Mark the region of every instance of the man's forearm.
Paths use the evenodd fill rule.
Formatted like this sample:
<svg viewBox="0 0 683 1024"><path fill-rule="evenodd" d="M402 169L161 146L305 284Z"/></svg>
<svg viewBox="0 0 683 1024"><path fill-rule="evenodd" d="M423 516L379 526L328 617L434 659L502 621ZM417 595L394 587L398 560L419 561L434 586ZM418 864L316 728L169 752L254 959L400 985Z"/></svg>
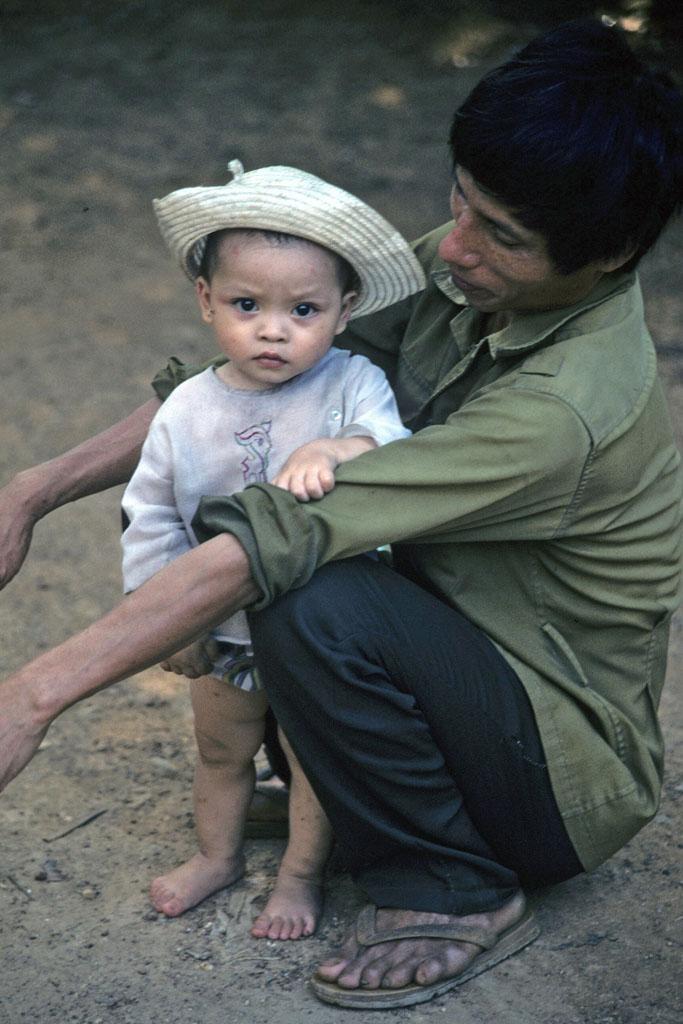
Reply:
<svg viewBox="0 0 683 1024"><path fill-rule="evenodd" d="M79 634L40 656L0 684L0 790L31 760L49 723L68 707L119 680L156 663L255 599L258 592L251 579L249 563L239 542L230 535L220 535L179 558L126 598L111 612Z"/></svg>
<svg viewBox="0 0 683 1024"><path fill-rule="evenodd" d="M11 484L24 508L36 521L49 512L71 501L106 489L129 479L136 465L150 424L161 403L158 398L153 398L117 424L54 459L18 473Z"/></svg>
<svg viewBox="0 0 683 1024"><path fill-rule="evenodd" d="M240 544L230 535L221 535L178 558L127 597L107 615L56 648L40 656L20 671L27 679L38 714L51 720L65 708L91 694L160 661L252 601L259 594L251 580L249 563Z"/></svg>

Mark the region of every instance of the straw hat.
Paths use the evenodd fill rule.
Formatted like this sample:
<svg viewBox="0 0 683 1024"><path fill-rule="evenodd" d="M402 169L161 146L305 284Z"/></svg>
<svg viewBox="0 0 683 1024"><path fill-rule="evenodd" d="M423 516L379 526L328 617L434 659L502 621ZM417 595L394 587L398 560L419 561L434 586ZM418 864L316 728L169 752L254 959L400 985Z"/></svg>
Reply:
<svg viewBox="0 0 683 1024"><path fill-rule="evenodd" d="M208 234L227 228L265 229L300 236L338 253L348 261L357 273L361 285L350 316L355 317L378 310L424 288L425 278L421 267L403 236L378 213L355 196L306 172L287 166L266 167L245 173L238 159L228 163L234 179L224 186L183 188L153 202L161 233L169 248L192 281L198 276Z"/></svg>

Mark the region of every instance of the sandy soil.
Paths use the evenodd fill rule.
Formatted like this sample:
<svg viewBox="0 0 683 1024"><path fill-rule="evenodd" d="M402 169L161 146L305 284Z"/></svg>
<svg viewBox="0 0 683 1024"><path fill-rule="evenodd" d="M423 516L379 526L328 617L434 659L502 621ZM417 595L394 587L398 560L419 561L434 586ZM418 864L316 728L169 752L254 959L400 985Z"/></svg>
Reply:
<svg viewBox="0 0 683 1024"><path fill-rule="evenodd" d="M444 138L451 111L483 70L545 24L593 4L513 3L317 3L251 2L25 3L5 0L0 4L0 121L3 175L0 184L3 409L0 425L0 478L64 450L148 398L148 379L172 352L189 359L211 353L188 287L167 258L157 234L149 200L181 185L221 182L232 156L251 167L276 162L299 164L362 194L414 237L447 217L448 166ZM331 876L325 917L316 937L292 945L251 940L247 927L273 878L282 841L249 841L247 878L178 920L166 920L151 912L145 895L149 879L192 851L190 785L193 751L188 699L182 682L153 669L78 707L55 724L34 763L8 790L0 806L2 837L0 1023L161 1024L361 1020L362 1014L321 1006L305 987L312 968L339 935L358 898L345 876ZM669 752L664 801L653 824L596 873L535 896L544 933L532 947L452 995L413 1010L385 1012L383 1020L472 1024L673 1024L681 1019L683 733L679 704L683 626L678 619L662 716ZM26 568L0 597L0 671L8 671L105 612L119 598L118 493L107 493L59 511L39 526ZM676 228L643 269L650 320L679 431L683 423L683 366L681 344L683 227ZM672 24L662 45L675 53Z"/></svg>

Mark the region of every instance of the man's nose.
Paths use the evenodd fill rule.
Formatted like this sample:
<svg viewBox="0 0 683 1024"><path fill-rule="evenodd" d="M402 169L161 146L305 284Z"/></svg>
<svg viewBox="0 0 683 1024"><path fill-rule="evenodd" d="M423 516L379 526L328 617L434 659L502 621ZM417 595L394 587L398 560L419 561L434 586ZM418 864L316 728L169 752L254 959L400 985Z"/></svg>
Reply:
<svg viewBox="0 0 683 1024"><path fill-rule="evenodd" d="M458 214L454 227L441 241L438 248L439 255L445 262L468 269L476 267L481 259L477 242L475 228L469 211L465 210Z"/></svg>

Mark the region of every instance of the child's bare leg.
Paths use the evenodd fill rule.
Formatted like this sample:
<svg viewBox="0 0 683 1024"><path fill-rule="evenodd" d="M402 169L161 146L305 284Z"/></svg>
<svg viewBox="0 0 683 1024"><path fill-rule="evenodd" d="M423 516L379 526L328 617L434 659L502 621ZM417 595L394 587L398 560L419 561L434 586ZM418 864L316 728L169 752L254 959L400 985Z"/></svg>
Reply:
<svg viewBox="0 0 683 1024"><path fill-rule="evenodd" d="M297 939L312 934L316 927L322 907L322 879L324 867L331 847L332 833L328 820L285 737L280 729L280 739L291 769L289 816L289 841L279 869L275 886L264 910L254 922L251 930L252 936L273 939Z"/></svg>
<svg viewBox="0 0 683 1024"><path fill-rule="evenodd" d="M153 907L168 916L177 916L218 890L236 881L244 873L243 830L254 786L253 758L262 742L267 701L263 692L248 692L209 676L191 681L191 692L198 752L194 783L194 811L199 850L190 860L152 882L150 896Z"/></svg>

